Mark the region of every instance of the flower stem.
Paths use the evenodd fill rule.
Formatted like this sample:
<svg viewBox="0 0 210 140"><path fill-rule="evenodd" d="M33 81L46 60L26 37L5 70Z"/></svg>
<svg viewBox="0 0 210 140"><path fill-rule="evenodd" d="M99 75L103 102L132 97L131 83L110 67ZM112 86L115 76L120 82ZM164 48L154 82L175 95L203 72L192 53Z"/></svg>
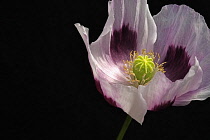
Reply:
<svg viewBox="0 0 210 140"><path fill-rule="evenodd" d="M126 119L123 125L119 134L118 135L117 139L115 140L122 140L127 129L132 119L128 114L126 118Z"/></svg>

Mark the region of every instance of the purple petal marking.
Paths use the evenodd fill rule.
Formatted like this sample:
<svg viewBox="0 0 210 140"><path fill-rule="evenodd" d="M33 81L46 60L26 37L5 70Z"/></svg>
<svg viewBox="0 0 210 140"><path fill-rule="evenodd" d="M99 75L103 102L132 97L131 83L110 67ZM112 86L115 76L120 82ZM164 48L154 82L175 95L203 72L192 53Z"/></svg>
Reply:
<svg viewBox="0 0 210 140"><path fill-rule="evenodd" d="M137 47L137 32L129 28L129 24L125 25L124 24L120 30L114 30L112 35L111 37L111 41L110 48L111 56L114 62L117 63L122 63L124 59L125 60L130 60L130 56L129 55L131 51L136 51Z"/></svg>
<svg viewBox="0 0 210 140"><path fill-rule="evenodd" d="M188 72L191 66L189 62L190 58L186 51L185 52L185 48L181 46L175 47L174 45L170 45L172 46L169 46L166 56L164 60L165 63L166 61L166 64L164 64L164 68L166 72L165 74L167 78L174 82L175 81L181 79L183 79Z"/></svg>
<svg viewBox="0 0 210 140"><path fill-rule="evenodd" d="M95 79L95 84L98 91L99 92L102 94L103 94L103 92L101 88L100 82L99 81Z"/></svg>
<svg viewBox="0 0 210 140"><path fill-rule="evenodd" d="M111 98L106 97L105 94L103 94L103 92L101 88L101 85L99 81L95 79L95 84L97 89L104 97L105 100L111 105L115 107L118 107L115 101Z"/></svg>
<svg viewBox="0 0 210 140"><path fill-rule="evenodd" d="M175 100L171 101L168 101L160 104L153 107L152 111L159 111L171 106L173 105L171 104L173 104Z"/></svg>

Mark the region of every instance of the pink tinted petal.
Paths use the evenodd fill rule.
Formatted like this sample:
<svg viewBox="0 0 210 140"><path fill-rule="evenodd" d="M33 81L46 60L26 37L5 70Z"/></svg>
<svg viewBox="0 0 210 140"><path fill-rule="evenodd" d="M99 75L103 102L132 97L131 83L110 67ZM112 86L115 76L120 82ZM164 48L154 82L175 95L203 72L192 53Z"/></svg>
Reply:
<svg viewBox="0 0 210 140"><path fill-rule="evenodd" d="M210 54L209 54L205 56L200 63L200 65L203 71L203 75L202 82L198 90L194 91L191 93L188 94L194 94L194 96L193 100L204 100L209 97L210 97L210 60L209 62L210 58Z"/></svg>
<svg viewBox="0 0 210 140"><path fill-rule="evenodd" d="M88 56L89 60L92 70L93 74L95 79L97 79L96 68L95 60L92 55L89 48L89 36L88 32L89 34L89 29L83 26L82 26L78 23L75 24L75 25L81 36L86 46L86 48L88 52Z"/></svg>
<svg viewBox="0 0 210 140"><path fill-rule="evenodd" d="M124 5L124 9L123 13L124 15L122 20L124 21L122 23L125 25L131 25L129 26L134 27L136 14L138 13L136 11L138 7L137 3L138 5L138 0L131 0L127 1L129 0L125 0L123 1ZM142 3L140 4L143 4L143 0ZM145 3L145 0L144 1Z"/></svg>
<svg viewBox="0 0 210 140"><path fill-rule="evenodd" d="M188 73L183 80L177 80L174 84L172 89L171 90L172 93L173 91L176 95L176 99L173 105L176 106L180 106L188 104L193 99L194 95L195 94L190 94L188 93L198 89L199 88L202 81L203 72L201 68L197 59L196 57L195 59L195 65L191 67Z"/></svg>
<svg viewBox="0 0 210 140"><path fill-rule="evenodd" d="M102 90L100 82L98 79L95 79L95 84L98 91L103 95L105 100L111 105L115 107L116 107L120 106L118 105L117 104L114 99L113 99L109 96L108 96L105 94L104 93Z"/></svg>
<svg viewBox="0 0 210 140"><path fill-rule="evenodd" d="M210 85L207 86L202 88L192 92L192 93L187 94L189 95L194 94L195 95L192 100L204 100L209 97L210 97Z"/></svg>
<svg viewBox="0 0 210 140"><path fill-rule="evenodd" d="M147 49L147 51L152 51L154 46L154 44L157 38L157 28L153 18L150 12L147 3L145 8L144 2L138 1L141 3L139 7L138 5L138 13L135 20L136 22L135 26L135 30L137 30L137 34L138 38L137 43L138 41L137 47L137 51L140 52L143 50L141 49Z"/></svg>
<svg viewBox="0 0 210 140"><path fill-rule="evenodd" d="M169 5L164 7L158 15L154 16L155 21L157 25L158 31L158 37L157 42L155 45L155 50L161 54L163 60L167 52L168 47L172 44L173 45L186 47L186 51L187 51L191 58L190 63L192 64L194 60L195 55L200 63L201 70L203 70L203 74L202 81L199 88L195 91L191 91L179 97L179 103L175 103L182 105L188 104L191 100L203 100L210 96L210 83L209 76L210 63L209 61L210 57L209 52L210 54L210 33L208 28L203 17L192 9L186 6Z"/></svg>
<svg viewBox="0 0 210 140"><path fill-rule="evenodd" d="M200 63L201 67L203 71L203 75L202 82L198 90L194 92L195 96L193 99L194 100L203 100L209 97L210 97L210 54L209 54L205 56Z"/></svg>
<svg viewBox="0 0 210 140"><path fill-rule="evenodd" d="M108 13L110 16L110 14L112 10L112 1L109 1L108 4Z"/></svg>
<svg viewBox="0 0 210 140"><path fill-rule="evenodd" d="M182 96L191 91L198 89L202 80L202 73L203 73L199 64L198 60L195 57L195 65L192 66L187 74L184 79L178 80L175 82L173 82L166 77L165 74L161 73L162 72L157 72L155 76L149 84L145 86L139 86L139 93L142 93L143 97L146 101L148 105L148 110L158 110L166 107L170 105L181 105L177 103L180 101L180 100Z"/></svg>
<svg viewBox="0 0 210 140"><path fill-rule="evenodd" d="M120 108L138 122L142 124L144 119L144 117L147 111L147 105L144 99L140 93L139 95L137 88L131 86L127 86L122 84L117 84L109 83L109 82L102 79L100 79L100 82L101 88L106 99L108 99L113 102Z"/></svg>
<svg viewBox="0 0 210 140"><path fill-rule="evenodd" d="M155 44L155 52L156 52L160 53L161 57L161 62L165 58L168 47L172 45L177 47L179 46L186 47L186 50L192 59L190 60L190 64L194 64L194 57L196 56L199 62L210 52L210 46L209 48L210 41L209 34L210 36L209 30L202 16L189 7L184 5L179 6L177 5L168 5L163 7L159 14L155 15L154 18L155 22L157 26L157 30L158 36L157 40Z"/></svg>
<svg viewBox="0 0 210 140"><path fill-rule="evenodd" d="M113 4L112 2L113 6L114 16L114 20L115 18L113 26L113 30L120 30L122 26L123 21L123 17L124 5L124 1L122 0L113 0Z"/></svg>
<svg viewBox="0 0 210 140"><path fill-rule="evenodd" d="M191 100L204 100L209 97L210 97L210 78L209 80L210 74L210 55L207 55L200 63L200 65L203 71L203 75L201 84L200 85L199 89L189 92L178 98L180 99L177 100L177 104L181 105L185 105L189 103L190 103Z"/></svg>
<svg viewBox="0 0 210 140"><path fill-rule="evenodd" d="M115 19L113 27L113 32L118 31L119 31L123 28L122 27L128 26L129 29L137 33L137 48L133 47L133 49L140 51L144 48L147 48L149 52L149 50L153 50L153 45L156 40L157 35L156 30L156 26L154 21L149 11L148 5L147 4L147 0L113 0L114 18ZM130 46L126 46L128 47L132 47L132 43Z"/></svg>
<svg viewBox="0 0 210 140"><path fill-rule="evenodd" d="M172 86L172 82L162 73L161 72L157 72L152 80L148 85L144 86L140 85L138 88L138 91L141 95L142 93L143 98L146 100L147 104L148 110L158 110L158 106L162 107L161 108L165 105L168 105L169 102L173 102L173 101L175 97L174 95L169 95L168 93ZM166 96L168 100L165 100ZM169 96L171 97L168 97Z"/></svg>
<svg viewBox="0 0 210 140"><path fill-rule="evenodd" d="M128 26L130 25L123 25L121 29L119 30L114 30L111 37L110 48L110 53L113 60L119 67L123 68L123 60L130 60L130 53L131 51L135 51L137 47L137 33Z"/></svg>
<svg viewBox="0 0 210 140"><path fill-rule="evenodd" d="M88 29L84 27L79 24L75 24L84 41L85 42L88 53L89 60L92 68L95 79L98 79L98 74L100 74L103 78L108 80L111 82L120 82L122 83L127 81L127 79L125 77L125 73L115 65L112 61L112 60L108 54L109 52L102 48L105 46L109 45L110 38L109 33L106 34L102 36L100 36L100 39L90 45L89 46L88 37ZM97 75L96 73L97 70Z"/></svg>
<svg viewBox="0 0 210 140"><path fill-rule="evenodd" d="M120 67L113 62L113 60L110 55L108 50L104 49L104 47L106 47L110 45L110 33L109 33L105 35L100 37L101 38L91 44L90 49L90 51L92 54L97 63L96 67L97 71L98 74L102 77L107 80L109 80L109 82L118 83L120 82L121 83L127 82L126 75L123 70L123 68L122 66ZM122 60L121 60L122 62L124 61Z"/></svg>
<svg viewBox="0 0 210 140"><path fill-rule="evenodd" d="M134 29L135 16L136 14L137 0L129 0L131 1L123 0L113 0L114 21L111 37L110 48L110 53L113 60L118 66L122 68L123 64L123 61L121 60L128 60L130 59L129 55L131 51L135 51L137 47L137 33Z"/></svg>
<svg viewBox="0 0 210 140"><path fill-rule="evenodd" d="M203 77L202 82L200 88L204 88L210 85L210 54L206 55L202 60L201 62L200 60L200 65L203 71ZM209 46L210 48L210 43Z"/></svg>
<svg viewBox="0 0 210 140"><path fill-rule="evenodd" d="M75 24L75 25L79 32L86 46L88 52L88 56L89 60L93 73L95 79L98 79L98 75L99 75L105 79L109 80L111 82L121 81L125 81L126 79L125 80L123 73L118 68L112 61L108 55L105 55L99 44L107 45L109 44L109 40L110 38L108 36L109 34L102 37L104 39L99 40L94 43L91 44L92 46L89 45L89 39L88 32L88 28L85 27L80 25L79 23ZM120 75L121 74L123 75Z"/></svg>
<svg viewBox="0 0 210 140"><path fill-rule="evenodd" d="M146 0L114 0L113 1L114 17L115 19L113 27L113 30L119 30L121 29L123 25L128 25L132 28L130 29L134 29L134 26L136 21L135 20L137 16L140 16L138 11L140 7L141 9L144 8L144 10L141 11L144 12L145 12L146 2Z"/></svg>

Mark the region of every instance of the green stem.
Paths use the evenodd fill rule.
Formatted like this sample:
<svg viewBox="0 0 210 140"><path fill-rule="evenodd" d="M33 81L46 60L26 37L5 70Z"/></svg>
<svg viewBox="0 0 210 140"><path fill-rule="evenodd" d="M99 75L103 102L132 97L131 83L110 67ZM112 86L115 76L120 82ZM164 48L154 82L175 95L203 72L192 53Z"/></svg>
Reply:
<svg viewBox="0 0 210 140"><path fill-rule="evenodd" d="M123 125L119 134L117 138L117 140L122 140L127 129L132 119L128 114L126 118L126 119Z"/></svg>

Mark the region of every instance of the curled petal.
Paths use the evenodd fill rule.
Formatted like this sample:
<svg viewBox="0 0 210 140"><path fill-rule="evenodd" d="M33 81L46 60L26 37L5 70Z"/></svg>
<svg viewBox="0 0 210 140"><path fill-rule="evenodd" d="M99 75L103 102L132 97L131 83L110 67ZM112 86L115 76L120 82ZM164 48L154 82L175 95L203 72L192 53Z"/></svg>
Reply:
<svg viewBox="0 0 210 140"><path fill-rule="evenodd" d="M203 71L203 77L202 82L200 88L204 88L210 85L210 78L209 80L210 76L210 54L206 55L202 60L201 62L200 60L200 65ZM210 44L209 45L210 47Z"/></svg>
<svg viewBox="0 0 210 140"><path fill-rule="evenodd" d="M210 96L210 91L209 93L210 88L209 83L210 85L209 75L210 63L209 61L210 57L209 52L210 54L210 31L205 22L204 18L200 14L196 12L192 9L184 5L179 6L177 5L169 5L163 7L160 13L154 17L155 22L157 25L158 36L157 41L155 44L155 51L161 54L162 61L164 60L167 53L168 47L172 45L177 46L186 46L186 51L189 55L191 59L190 60L190 64L193 64L195 60L195 55L200 63L201 70L203 70L203 74L202 81L199 88L195 91L191 91L179 98L180 100L180 104L187 104L191 100L203 100ZM194 95L194 97L191 96Z"/></svg>
<svg viewBox="0 0 210 140"><path fill-rule="evenodd" d="M88 52L88 56L89 60L92 70L95 80L96 78L97 80L96 67L95 63L96 63L94 58L91 53L89 47L90 47L89 44L89 29L83 26L82 26L78 23L75 24L75 25L81 36L86 46Z"/></svg>
<svg viewBox="0 0 210 140"><path fill-rule="evenodd" d="M176 106L180 106L185 105L190 103L194 96L194 94L188 94L188 93L198 89L199 88L202 81L203 72L201 68L197 59L196 57L195 59L195 65L191 67L188 73L183 80L177 80L174 84L172 89L171 90L171 91L176 93L176 99L173 105ZM188 98L184 98L186 97L187 94L188 96Z"/></svg>
<svg viewBox="0 0 210 140"><path fill-rule="evenodd" d="M202 81L198 89L193 91L191 91L179 97L177 101L177 104L181 105L185 105L189 103L192 100L204 100L209 97L210 97L210 83L209 79L210 75L209 76L210 72L210 55L207 55L200 63L200 65L203 71Z"/></svg>
<svg viewBox="0 0 210 140"><path fill-rule="evenodd" d="M109 82L102 79L100 79L100 85L106 99L112 100L112 102L114 102L116 106L120 108L138 122L142 124L144 119L144 117L147 111L147 106L146 102L142 96L142 94L139 94L137 88L131 86L127 86L122 84L118 84L110 83Z"/></svg>
<svg viewBox="0 0 210 140"><path fill-rule="evenodd" d="M201 67L204 72L203 73L203 77L202 82L198 90L194 92L196 93L194 93L195 95L194 100L203 100L209 97L210 97L210 79L209 81L210 73L210 54L208 54L208 55L204 57L200 63Z"/></svg>
<svg viewBox="0 0 210 140"><path fill-rule="evenodd" d="M111 82L120 82L122 83L127 81L125 74L121 69L112 62L112 60L108 54L105 53L109 53L107 51L103 49L103 47L109 45L109 42L110 38L109 33L100 37L102 38L95 42L90 45L89 44L88 32L88 28L86 28L77 23L75 25L77 28L84 41L88 52L88 56L89 60L94 76L95 79L98 79L98 74L99 74L105 79L110 81ZM96 72L97 70L97 74Z"/></svg>
<svg viewBox="0 0 210 140"><path fill-rule="evenodd" d="M175 105L175 106L180 105L182 104L179 104L181 100L180 99L188 92L196 90L200 86L202 79L202 75L203 73L201 68L197 59L195 57L195 65L192 66L187 74L183 79L173 82L166 77L165 74L158 72L152 80L147 86L139 86L139 92L142 93L142 94L148 105L148 110L158 110L166 107L170 105ZM193 95L189 101L188 99L188 104L192 99Z"/></svg>

